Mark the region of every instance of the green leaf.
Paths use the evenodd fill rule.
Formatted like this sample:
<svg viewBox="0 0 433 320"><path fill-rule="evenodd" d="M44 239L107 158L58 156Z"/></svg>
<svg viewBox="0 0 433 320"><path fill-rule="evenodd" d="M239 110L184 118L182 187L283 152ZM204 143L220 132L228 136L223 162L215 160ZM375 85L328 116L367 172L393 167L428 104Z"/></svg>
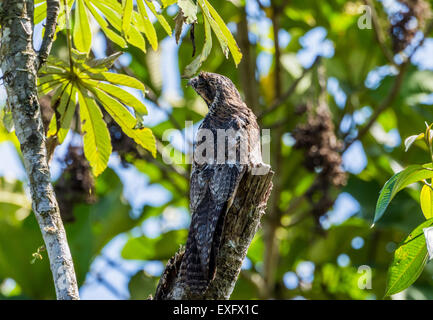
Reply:
<svg viewBox="0 0 433 320"><path fill-rule="evenodd" d="M413 165L409 166L405 169L391 177L385 184L382 189L379 196L376 206L375 215L373 225L382 217L386 209L391 201L398 192L407 186L413 183L427 179L433 177L433 170L430 163L425 165Z"/></svg>
<svg viewBox="0 0 433 320"><path fill-rule="evenodd" d="M101 73L93 74L89 74L89 78L96 80L105 81L112 82L110 83L126 86L140 90L144 93L146 92L145 88L142 82L132 77L127 75L107 72L103 72ZM87 79L84 76L83 79Z"/></svg>
<svg viewBox="0 0 433 320"><path fill-rule="evenodd" d="M163 0L161 1L164 8L169 6L177 2L177 0Z"/></svg>
<svg viewBox="0 0 433 320"><path fill-rule="evenodd" d="M411 146L415 141L420 140L424 138L424 133L421 133L421 134L409 136L410 137L406 138L405 143L404 141L405 147L405 152L407 152Z"/></svg>
<svg viewBox="0 0 433 320"><path fill-rule="evenodd" d="M101 11L101 12L107 20L117 31L121 32L122 30L122 16L123 12L122 7L120 4L112 6L115 4L110 1L106 2L105 1L101 1L95 0L97 1L92 1L92 3L97 9Z"/></svg>
<svg viewBox="0 0 433 320"><path fill-rule="evenodd" d="M122 37L112 30L111 30L109 25L105 19L94 9L92 5L88 4L87 7L99 25L106 36L112 41L121 47L124 48L126 47L126 43L124 39Z"/></svg>
<svg viewBox="0 0 433 320"><path fill-rule="evenodd" d="M428 256L425 238L423 231L423 229L433 225L433 219L429 219L414 229L394 253L394 259L389 269L388 274L387 287L385 296L393 295L409 287L420 275L427 261Z"/></svg>
<svg viewBox="0 0 433 320"><path fill-rule="evenodd" d="M170 37L172 34L172 30L170 26L162 14L158 13L152 1L146 0L145 1L148 7L155 16L164 29Z"/></svg>
<svg viewBox="0 0 433 320"><path fill-rule="evenodd" d="M123 13L122 20L122 30L126 36L131 26L132 15L133 9L133 0L122 0Z"/></svg>
<svg viewBox="0 0 433 320"><path fill-rule="evenodd" d="M155 29L147 14L147 13L143 0L137 0L137 3L139 11L140 12L144 27L144 32L147 38L153 49L154 50L156 51L158 47L158 41Z"/></svg>
<svg viewBox="0 0 433 320"><path fill-rule="evenodd" d="M184 22L187 24L191 24L196 22L197 20L197 5L191 0L178 0L178 5L182 12L184 18Z"/></svg>
<svg viewBox="0 0 433 320"><path fill-rule="evenodd" d="M156 290L158 282L158 277L153 277L142 270L139 270L136 274L132 276L128 283L128 287L130 294L130 300L140 300L147 299L149 296L154 294Z"/></svg>
<svg viewBox="0 0 433 320"><path fill-rule="evenodd" d="M230 31L227 27L223 20L216 11L207 0L200 0L204 2L213 18L215 20L223 34L225 38L236 65L237 66L240 62L242 58L242 54L233 36Z"/></svg>
<svg viewBox="0 0 433 320"><path fill-rule="evenodd" d="M131 28L126 36L127 40L129 43L143 51L145 54L146 52L146 43L141 33L135 28Z"/></svg>
<svg viewBox="0 0 433 320"><path fill-rule="evenodd" d="M90 51L92 39L92 36L89 19L86 7L85 8L84 0L77 0L76 4L75 13L75 23L73 31L73 39L76 49L81 52L87 53Z"/></svg>
<svg viewBox="0 0 433 320"><path fill-rule="evenodd" d="M207 19L220 44L222 50L226 58L228 58L229 49L228 46L228 42L225 36L217 22L214 19L210 13L209 9L205 3L204 0L198 0L198 2L203 12L204 18L205 19Z"/></svg>
<svg viewBox="0 0 433 320"><path fill-rule="evenodd" d="M123 258L127 259L150 260L165 260L173 256L178 249L180 244L185 242L187 234L185 230L174 230L163 234L156 238L151 238L144 236L129 239L122 250L121 254Z"/></svg>
<svg viewBox="0 0 433 320"><path fill-rule="evenodd" d="M210 53L212 48L212 42L211 29L207 19L204 19L205 35L205 42L202 51L202 53L197 57L187 66L185 68L183 77L189 78L193 76L198 70L204 61L206 60Z"/></svg>
<svg viewBox="0 0 433 320"><path fill-rule="evenodd" d="M426 219L430 219L433 218L433 192L430 186L426 185L424 185L421 191L420 196L420 203L422 211Z"/></svg>
<svg viewBox="0 0 433 320"><path fill-rule="evenodd" d="M93 86L100 89L104 91L126 105L132 107L135 111L141 115L147 115L147 110L144 104L134 96L128 92L119 87L109 84L92 80L83 80L83 82L89 84L87 85Z"/></svg>
<svg viewBox="0 0 433 320"><path fill-rule="evenodd" d="M137 143L144 148L150 151L155 158L156 156L156 142L151 130L147 128L135 129L134 128L138 122L125 107L117 101L101 90L97 88L90 86L85 87L94 94L104 107L110 115L119 125L124 133L133 139Z"/></svg>
<svg viewBox="0 0 433 320"><path fill-rule="evenodd" d="M76 90L74 87L74 85L69 83L62 90L60 98L56 99L53 98L54 103L56 112L53 117L48 131L47 136L52 136L56 135L58 140L60 144L64 141L69 130L75 110L76 106Z"/></svg>
<svg viewBox="0 0 433 320"><path fill-rule="evenodd" d="M34 13L34 24L36 25L43 21L45 19L46 15L47 4L46 1L45 1L40 4L41 5L35 6Z"/></svg>
<svg viewBox="0 0 433 320"><path fill-rule="evenodd" d="M86 62L86 64L92 68L100 69L99 68L106 70L110 68L111 68L114 63L123 53L124 52L117 52L107 57L98 59L94 59Z"/></svg>
<svg viewBox="0 0 433 320"><path fill-rule="evenodd" d="M112 151L110 135L105 122L104 122L102 113L94 101L85 93L81 93L86 90L78 90L78 98L80 110L80 115L82 126L84 146L84 153L92 168L94 175L97 176L103 172L106 168L108 163L109 157Z"/></svg>

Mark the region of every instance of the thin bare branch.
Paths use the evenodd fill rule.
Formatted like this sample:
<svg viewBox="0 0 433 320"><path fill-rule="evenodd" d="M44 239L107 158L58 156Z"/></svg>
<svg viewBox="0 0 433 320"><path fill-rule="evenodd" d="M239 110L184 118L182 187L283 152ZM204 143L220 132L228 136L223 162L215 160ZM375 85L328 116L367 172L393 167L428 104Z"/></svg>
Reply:
<svg viewBox="0 0 433 320"><path fill-rule="evenodd" d="M39 50L37 63L38 63L37 70L41 67L43 63L45 63L50 53L54 38L56 30L57 24L57 19L59 14L60 8L60 0L47 0L47 10L46 8L47 15L45 27L45 31L40 50Z"/></svg>

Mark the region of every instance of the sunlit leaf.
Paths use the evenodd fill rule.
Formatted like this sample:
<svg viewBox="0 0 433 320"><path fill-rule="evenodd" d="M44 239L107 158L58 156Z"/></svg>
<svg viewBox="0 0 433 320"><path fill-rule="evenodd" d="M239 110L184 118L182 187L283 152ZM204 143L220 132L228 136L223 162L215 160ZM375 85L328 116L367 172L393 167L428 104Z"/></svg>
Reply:
<svg viewBox="0 0 433 320"><path fill-rule="evenodd" d="M240 62L242 58L242 54L239 49L233 36L223 20L217 12L207 0L199 0L204 2L213 18L216 22L223 34L225 38L236 65L238 65Z"/></svg>
<svg viewBox="0 0 433 320"><path fill-rule="evenodd" d="M178 0L178 5L179 7L182 11L185 21L186 24L191 24L196 22L197 20L197 5L191 0Z"/></svg>
<svg viewBox="0 0 433 320"><path fill-rule="evenodd" d="M151 11L155 16L164 29L170 37L172 35L172 31L170 26L163 15L157 12L155 6L152 1L146 0L145 1L147 5Z"/></svg>
<svg viewBox="0 0 433 320"><path fill-rule="evenodd" d="M421 134L409 136L410 137L406 138L405 143L404 141L405 147L405 152L407 152L411 146L415 141L420 140L424 138L424 133L421 133Z"/></svg>
<svg viewBox="0 0 433 320"><path fill-rule="evenodd" d="M82 94L82 89L78 93L79 103L84 145L83 147L85 155L93 170L94 175L97 176L103 172L106 169L112 149L110 135L105 122L104 122L102 113L92 98Z"/></svg>
<svg viewBox="0 0 433 320"><path fill-rule="evenodd" d="M73 39L76 49L81 52L88 53L90 49L92 41L92 36L89 19L85 5L83 0L77 0L76 4L75 13L75 23L73 31Z"/></svg>
<svg viewBox="0 0 433 320"><path fill-rule="evenodd" d="M92 92L101 103L105 109L110 115L119 125L124 133L133 139L137 143L144 148L150 151L155 158L156 155L156 146L155 139L153 135L151 130L147 128L135 129L133 128L137 125L137 121L125 107L116 100L101 90L90 86L85 87Z"/></svg>
<svg viewBox="0 0 433 320"><path fill-rule="evenodd" d="M420 203L422 211L426 219L428 219L433 218L433 192L430 186L426 185L424 185L421 191L420 196Z"/></svg>
<svg viewBox="0 0 433 320"><path fill-rule="evenodd" d="M177 0L162 0L163 7L166 7L171 5L177 2Z"/></svg>
<svg viewBox="0 0 433 320"><path fill-rule="evenodd" d="M47 135L52 136L56 135L57 139L60 144L64 141L69 130L73 116L75 112L76 104L76 89L73 84L69 83L62 90L61 95L58 99L54 100L55 109L56 111L52 119Z"/></svg>
<svg viewBox="0 0 433 320"><path fill-rule="evenodd" d="M409 287L420 275L427 261L428 256L425 238L423 231L423 229L433 225L433 219L429 219L414 229L394 253L394 259L389 269L388 274L387 287L385 296L387 296L395 294Z"/></svg>
<svg viewBox="0 0 433 320"><path fill-rule="evenodd" d="M158 46L158 41L155 29L148 16L147 13L143 0L137 0L137 2L138 8L142 18L144 26L144 32L147 38L153 49L153 50L157 50Z"/></svg>
<svg viewBox="0 0 433 320"><path fill-rule="evenodd" d="M125 33L123 34L127 34L131 26L131 22L133 9L133 0L122 0L123 13L122 20L122 31Z"/></svg>
<svg viewBox="0 0 433 320"><path fill-rule="evenodd" d="M115 86L111 84L100 82L92 80L82 80L89 85L100 89L104 91L108 94L116 98L121 102L128 106L132 107L137 112L141 115L147 115L147 110L144 104L134 96L128 92L119 87Z"/></svg>
<svg viewBox="0 0 433 320"><path fill-rule="evenodd" d="M121 47L124 48L126 47L126 43L125 41L120 35L113 31L107 22L95 9L92 5L88 5L87 7L105 34L109 39Z"/></svg>
<svg viewBox="0 0 433 320"><path fill-rule="evenodd" d="M391 201L397 193L407 186L413 183L427 179L433 177L433 170L430 164L424 165L412 165L398 173L393 176L386 182L381 191L377 202L374 220L373 224L377 222L384 214L386 209Z"/></svg>
<svg viewBox="0 0 433 320"><path fill-rule="evenodd" d="M220 44L222 50L226 58L228 58L229 49L228 44L228 42L225 36L217 22L214 19L210 13L209 9L204 1L205 0L198 0L198 3L203 12L204 18L208 21Z"/></svg>
<svg viewBox="0 0 433 320"><path fill-rule="evenodd" d="M89 77L92 79L111 82L111 83L126 86L140 90L144 93L145 92L145 88L143 84L138 80L132 77L127 75L108 72L100 72L102 73L94 74L89 74Z"/></svg>
<svg viewBox="0 0 433 320"><path fill-rule="evenodd" d="M198 70L204 61L206 60L210 53L212 48L212 40L211 29L207 19L204 19L205 35L205 41L201 54L194 59L187 67L185 67L184 73L184 77L189 78L193 76Z"/></svg>

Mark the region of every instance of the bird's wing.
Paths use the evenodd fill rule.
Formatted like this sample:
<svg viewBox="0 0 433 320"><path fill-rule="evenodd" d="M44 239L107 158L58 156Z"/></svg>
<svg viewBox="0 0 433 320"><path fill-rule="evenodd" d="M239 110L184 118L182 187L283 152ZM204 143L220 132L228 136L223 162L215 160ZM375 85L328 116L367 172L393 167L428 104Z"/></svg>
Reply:
<svg viewBox="0 0 433 320"><path fill-rule="evenodd" d="M207 165L206 169L199 174L198 180L203 179L209 179L206 190L202 190L200 193L195 192L196 196L194 198L197 202L192 218L192 224L203 273L208 276L208 279L212 278L215 269L214 260L219 246L220 238L222 231L223 221L225 214L228 209L244 171L244 165L233 165L221 164L219 165Z"/></svg>

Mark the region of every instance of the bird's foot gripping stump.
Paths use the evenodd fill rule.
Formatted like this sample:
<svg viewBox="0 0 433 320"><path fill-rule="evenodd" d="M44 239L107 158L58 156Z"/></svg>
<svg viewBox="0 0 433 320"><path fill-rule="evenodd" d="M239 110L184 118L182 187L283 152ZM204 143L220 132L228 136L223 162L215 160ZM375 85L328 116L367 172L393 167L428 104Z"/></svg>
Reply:
<svg viewBox="0 0 433 320"><path fill-rule="evenodd" d="M180 267L182 263L182 259L184 252L184 248L181 248L168 262L159 282L154 299L163 300L196 299L229 299L234 288L244 260L251 242L256 232L260 225L260 221L265 211L267 203L272 187L272 177L274 173L269 166L264 164L258 168L254 168L247 171L242 178L237 191L232 205L224 218L222 237L219 251L216 260L216 273L214 279L210 282L207 290L201 297L193 296L189 293L188 287L184 280L179 274ZM261 175L254 175L257 171L267 172Z"/></svg>

